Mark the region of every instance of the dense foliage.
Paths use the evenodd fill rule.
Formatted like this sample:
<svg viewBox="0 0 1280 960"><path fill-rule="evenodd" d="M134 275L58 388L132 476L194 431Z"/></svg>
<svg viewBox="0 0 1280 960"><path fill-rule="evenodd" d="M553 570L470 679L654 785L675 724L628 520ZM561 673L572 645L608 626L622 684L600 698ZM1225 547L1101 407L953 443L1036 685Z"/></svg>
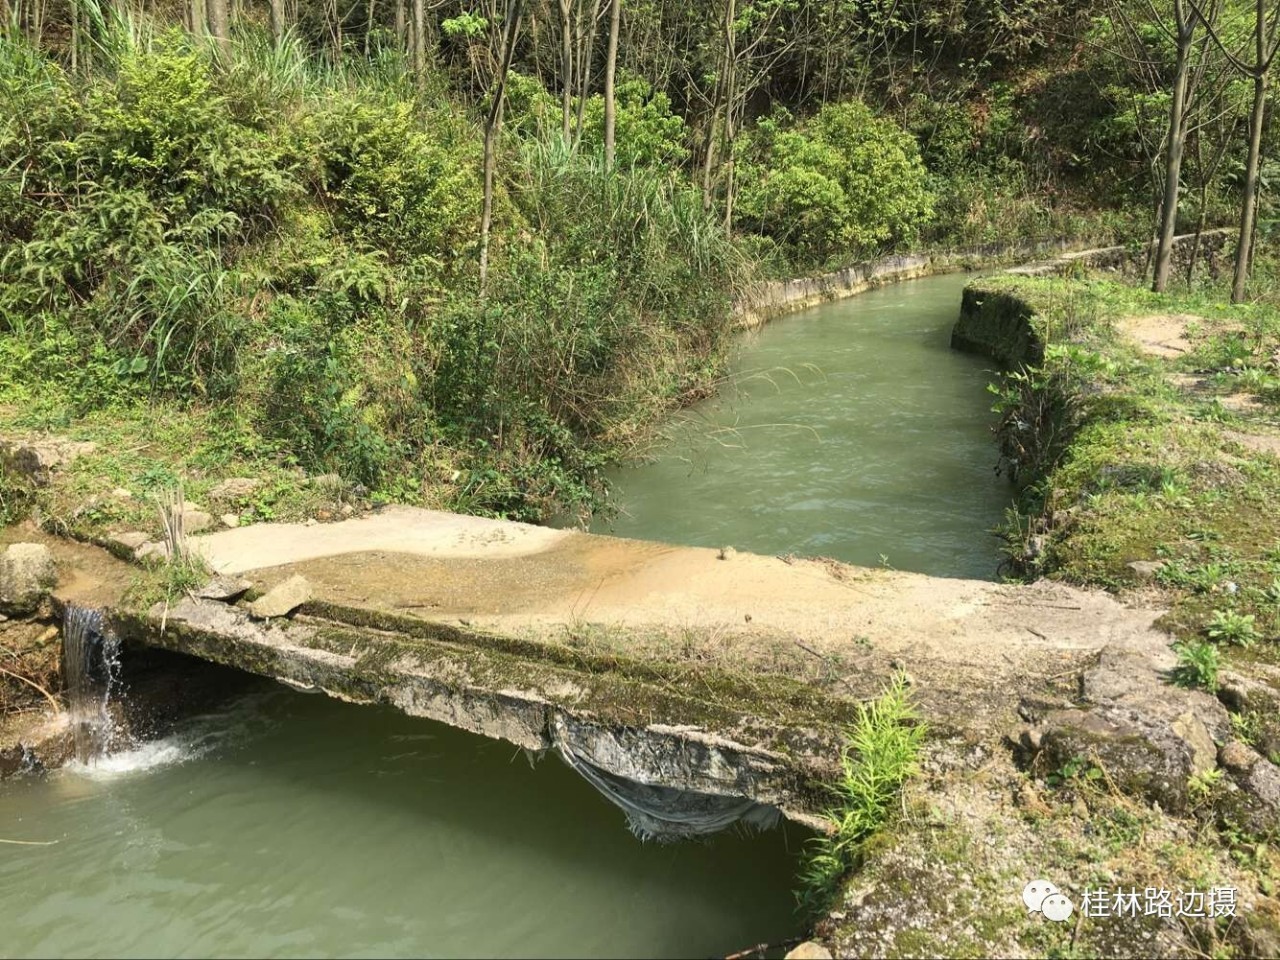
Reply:
<svg viewBox="0 0 1280 960"><path fill-rule="evenodd" d="M631 448L662 412L707 392L722 369L733 300L752 274L813 272L899 249L1020 244L1048 238L1127 240L1150 236L1175 50L1158 5L1117 0L987 2L736 0L705 6L624 0L611 70L608 2L536 0L504 52L515 5L503 0L429 5L420 35L403 1L300 3L271 28L267 2L234 4L225 36L207 36L226 0L134 12L88 0L55 9L23 0L0 39L0 403L19 403L40 426L98 411L158 403L225 408L253 428L255 439L311 473L332 471L383 496L534 519L599 504L601 467ZM1249 85L1201 43L1178 224L1192 230L1226 221L1237 198ZM1246 7L1227 0L1222 35L1244 41ZM487 145L493 149L492 227L482 240Z"/></svg>
<svg viewBox="0 0 1280 960"><path fill-rule="evenodd" d="M626 107L642 146L633 166L608 172L594 149L569 150L537 129L509 153L510 168L498 206L500 262L483 297L476 294L474 267L480 206L480 141L466 115L444 104L426 104L396 75L327 73L296 43L274 51L249 47L232 63L177 31L155 35L145 31L121 35L91 76L74 76L18 39L0 40L0 84L16 109L0 119L0 167L23 172L0 193L0 386L14 398L38 383L80 411L159 397L239 405L265 436L311 472L335 471L397 499L420 499L427 487L450 489L450 505L532 519L566 507L589 509L600 491L599 465L658 415L715 376L741 260L692 187L658 168L679 124L658 100ZM252 70L274 72L268 111L238 80Z"/></svg>

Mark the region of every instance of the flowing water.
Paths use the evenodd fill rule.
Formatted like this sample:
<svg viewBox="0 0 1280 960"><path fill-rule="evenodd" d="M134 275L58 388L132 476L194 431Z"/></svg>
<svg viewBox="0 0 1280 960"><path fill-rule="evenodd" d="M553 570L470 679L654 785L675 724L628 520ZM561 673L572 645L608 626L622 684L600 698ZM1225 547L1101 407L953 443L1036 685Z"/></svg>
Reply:
<svg viewBox="0 0 1280 960"><path fill-rule="evenodd" d="M112 696L120 691L120 641L106 626L98 610L68 605L64 617L62 658L69 718L74 739L76 761L82 764L93 764L109 750L115 737L116 725L109 711Z"/></svg>
<svg viewBox="0 0 1280 960"><path fill-rule="evenodd" d="M494 956L713 956L787 939L803 929L791 893L804 834L787 825L754 837L731 831L697 843L641 844L628 832L623 813L555 757L532 764L514 748L380 708L351 706L256 681L230 706L183 722L170 736L103 755L112 731L110 700L119 687L118 645L90 611L70 612L64 653L79 759L62 771L0 783L0 955L156 956L441 955ZM611 527L619 535L771 553L810 554L945 575L991 576L997 561L993 529L1008 500L1008 489L994 477L986 363L950 352L947 345L965 277L946 277L893 286L774 323L746 341L725 397L687 412L650 464L617 474L623 514ZM172 681L161 700L190 704L203 685Z"/></svg>
<svg viewBox="0 0 1280 960"><path fill-rule="evenodd" d="M952 275L892 285L773 322L746 340L733 369L734 385L717 398L685 412L654 451L654 461L614 473L620 517L593 529L622 536L699 546L728 546L766 554L820 555L865 565L881 564L936 575L993 578L999 557L993 530L1011 499L1008 484L994 475L996 449L991 432L990 362L952 351L948 341L968 276Z"/></svg>
<svg viewBox="0 0 1280 960"><path fill-rule="evenodd" d="M553 756L532 764L515 748L377 707L354 706L256 683L233 707L189 721L169 737L83 765L0 784L0 839L57 842L43 847L0 844L0 956L310 956L713 956L787 938L801 930L791 891L802 833L787 826L754 837L728 832L701 843L643 844L630 835L622 813Z"/></svg>

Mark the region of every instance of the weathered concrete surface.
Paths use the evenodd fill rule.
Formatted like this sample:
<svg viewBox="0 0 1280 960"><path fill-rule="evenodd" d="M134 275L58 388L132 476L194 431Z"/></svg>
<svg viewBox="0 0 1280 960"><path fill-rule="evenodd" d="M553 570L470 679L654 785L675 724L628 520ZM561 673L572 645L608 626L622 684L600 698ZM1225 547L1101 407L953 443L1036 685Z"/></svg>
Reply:
<svg viewBox="0 0 1280 960"><path fill-rule="evenodd" d="M897 669L909 672L924 714L935 730L987 738L1015 728L1018 705L1028 696L1096 674L1098 663L1113 664L1133 681L1124 687L1091 680L1078 707L1094 699L1120 713L1142 708L1141 697L1170 698L1158 675L1169 659L1168 638L1152 626L1161 611L1128 608L1109 596L1056 584L1010 585L856 568L828 560L759 556L625 540L392 506L375 515L327 525L262 525L191 538L193 546L218 574L250 581L257 595L300 575L312 585L313 597L288 618L253 621L249 608L189 600L121 624L123 629L156 644L358 701L378 701L531 749L567 748L616 776L703 793L751 797L805 820L826 806L821 784L835 770L845 724ZM1067 714L1040 717L1053 730ZM1185 750L1176 740L1174 767Z"/></svg>

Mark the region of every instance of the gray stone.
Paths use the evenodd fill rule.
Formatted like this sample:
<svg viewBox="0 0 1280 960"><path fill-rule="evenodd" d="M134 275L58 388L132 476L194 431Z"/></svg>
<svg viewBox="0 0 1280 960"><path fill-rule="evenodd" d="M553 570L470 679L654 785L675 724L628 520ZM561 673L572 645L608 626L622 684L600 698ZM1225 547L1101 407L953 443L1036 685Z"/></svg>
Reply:
<svg viewBox="0 0 1280 960"><path fill-rule="evenodd" d="M1234 776L1246 776L1261 758L1254 750L1239 740L1230 740L1220 748L1218 755L1218 762L1226 771Z"/></svg>
<svg viewBox="0 0 1280 960"><path fill-rule="evenodd" d="M832 953L825 947L813 941L805 941L794 948L785 955L785 960L832 960Z"/></svg>
<svg viewBox="0 0 1280 960"><path fill-rule="evenodd" d="M1171 725L1171 729L1189 747L1192 775L1202 774L1214 769L1217 764L1217 747L1202 721L1189 711L1177 717Z"/></svg>
<svg viewBox="0 0 1280 960"><path fill-rule="evenodd" d="M210 490L208 495L211 500L217 502L229 502L243 499L253 494L261 485L261 481L255 478L235 477L220 482Z"/></svg>
<svg viewBox="0 0 1280 960"><path fill-rule="evenodd" d="M251 585L249 582L237 578L219 575L215 577L202 587L195 595L199 598L228 602L232 602L247 591Z"/></svg>
<svg viewBox="0 0 1280 960"><path fill-rule="evenodd" d="M295 574L273 588L249 605L249 612L254 616L260 618L269 618L285 616L312 598L313 594L311 585L306 578Z"/></svg>
<svg viewBox="0 0 1280 960"><path fill-rule="evenodd" d="M34 485L43 486L48 484L53 470L95 450L97 445L92 442L73 441L61 438L47 438L39 440L10 440L0 439L0 466L6 472L18 475Z"/></svg>
<svg viewBox="0 0 1280 960"><path fill-rule="evenodd" d="M135 550L134 554L134 558L140 561L152 558L163 560L168 558L169 554L169 549L166 543L149 541L144 543Z"/></svg>
<svg viewBox="0 0 1280 960"><path fill-rule="evenodd" d="M17 543L8 547L0 557L0 611L11 614L22 615L34 612L57 583L56 566L52 555L45 545L33 543Z"/></svg>
<svg viewBox="0 0 1280 960"><path fill-rule="evenodd" d="M209 528L213 522L212 516L197 506L190 504L185 504L182 513L184 531L189 534L198 533Z"/></svg>
<svg viewBox="0 0 1280 960"><path fill-rule="evenodd" d="M133 553L150 539L147 534L137 531L127 531L109 535L109 543L128 553Z"/></svg>
<svg viewBox="0 0 1280 960"><path fill-rule="evenodd" d="M1106 771L1110 780L1121 792L1156 802L1167 812L1181 812L1187 804L1187 782L1193 771L1192 748L1179 737L1153 736L1154 729L1117 718L1106 717L1096 712L1070 710L1056 712L1046 717L1042 738L1043 770L1053 772L1080 758L1096 763Z"/></svg>
<svg viewBox="0 0 1280 960"><path fill-rule="evenodd" d="M1145 580L1153 579L1159 570L1165 565L1163 561L1133 561L1126 564L1127 568L1134 572L1140 579Z"/></svg>

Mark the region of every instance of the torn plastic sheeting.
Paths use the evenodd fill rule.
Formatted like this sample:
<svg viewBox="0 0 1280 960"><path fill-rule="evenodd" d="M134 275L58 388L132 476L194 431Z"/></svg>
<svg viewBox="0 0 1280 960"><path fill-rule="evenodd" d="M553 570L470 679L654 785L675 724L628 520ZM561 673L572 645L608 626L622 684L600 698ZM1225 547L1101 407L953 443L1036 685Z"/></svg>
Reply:
<svg viewBox="0 0 1280 960"><path fill-rule="evenodd" d="M557 751L566 763L625 813L630 830L642 839L664 842L698 837L717 832L739 823L761 831L776 825L780 815L777 809L746 798L712 795L641 783L608 773L578 755L563 740L557 744Z"/></svg>

